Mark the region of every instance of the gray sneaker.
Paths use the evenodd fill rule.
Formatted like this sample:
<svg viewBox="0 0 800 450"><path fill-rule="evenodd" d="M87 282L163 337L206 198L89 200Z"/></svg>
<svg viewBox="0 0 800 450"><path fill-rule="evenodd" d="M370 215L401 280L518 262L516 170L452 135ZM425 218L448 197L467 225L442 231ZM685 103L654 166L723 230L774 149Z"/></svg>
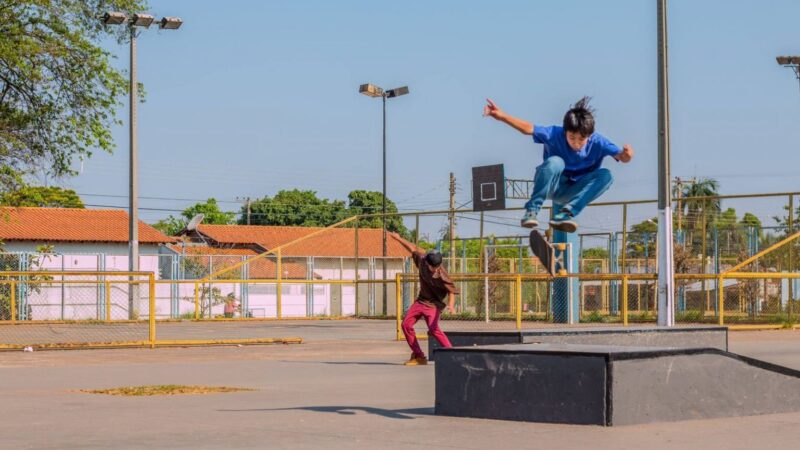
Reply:
<svg viewBox="0 0 800 450"><path fill-rule="evenodd" d="M537 219L537 213L534 211L526 211L521 221L521 226L527 228L534 228L538 227L539 223Z"/></svg>
<svg viewBox="0 0 800 450"><path fill-rule="evenodd" d="M569 233L572 233L576 231L578 227L577 223L573 220L573 216L569 210L562 210L562 211L554 215L552 220L549 221L549 223L554 229Z"/></svg>

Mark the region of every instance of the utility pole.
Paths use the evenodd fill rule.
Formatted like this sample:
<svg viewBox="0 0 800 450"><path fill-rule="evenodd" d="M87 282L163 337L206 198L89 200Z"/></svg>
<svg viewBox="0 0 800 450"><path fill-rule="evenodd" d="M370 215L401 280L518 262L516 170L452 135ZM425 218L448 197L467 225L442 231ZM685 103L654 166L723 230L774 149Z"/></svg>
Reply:
<svg viewBox="0 0 800 450"><path fill-rule="evenodd" d="M243 198L237 197L236 200L245 204L246 208L246 223L247 225L251 225L251 198L249 197L245 197Z"/></svg>
<svg viewBox="0 0 800 450"><path fill-rule="evenodd" d="M682 191L683 180L679 177L675 177L677 200L676 204L677 208L677 223L679 232L682 228L682 206L681 201L683 190Z"/></svg>
<svg viewBox="0 0 800 450"><path fill-rule="evenodd" d="M676 177L675 180L677 195L677 223L679 232L682 228L682 206L681 201L683 194L683 188L684 183L695 184L696 180L695 176L688 180L684 180L679 177Z"/></svg>
<svg viewBox="0 0 800 450"><path fill-rule="evenodd" d="M450 210L449 219L449 234L450 250L449 248L450 263L448 269L451 273L455 273L455 237L455 199L456 185L454 173L450 171L450 178L449 187L450 199L449 206Z"/></svg>

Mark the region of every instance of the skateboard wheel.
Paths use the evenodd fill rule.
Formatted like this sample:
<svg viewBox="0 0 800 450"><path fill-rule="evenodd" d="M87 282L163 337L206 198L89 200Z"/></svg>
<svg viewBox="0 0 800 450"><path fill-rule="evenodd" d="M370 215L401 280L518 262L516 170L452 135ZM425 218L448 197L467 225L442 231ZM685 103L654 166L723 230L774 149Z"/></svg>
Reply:
<svg viewBox="0 0 800 450"><path fill-rule="evenodd" d="M565 276L569 273L564 269L560 269L558 272L558 275L561 276Z"/></svg>
<svg viewBox="0 0 800 450"><path fill-rule="evenodd" d="M553 244L556 249L560 251L565 251L566 249L566 243L556 243L554 244Z"/></svg>

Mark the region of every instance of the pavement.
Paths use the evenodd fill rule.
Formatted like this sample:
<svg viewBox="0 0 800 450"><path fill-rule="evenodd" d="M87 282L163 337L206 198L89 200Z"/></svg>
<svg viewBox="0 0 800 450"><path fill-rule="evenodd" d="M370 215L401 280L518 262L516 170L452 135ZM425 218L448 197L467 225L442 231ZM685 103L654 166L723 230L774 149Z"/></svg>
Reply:
<svg viewBox="0 0 800 450"><path fill-rule="evenodd" d="M406 343L393 341L395 323L376 321L299 322L295 323L267 323L279 335L304 337L304 344L143 349L0 352L0 448L371 448L536 448L655 449L745 449L794 445L800 413L616 427L612 428L528 423L433 416L434 384L433 366L405 367L400 364L409 354ZM731 332L730 349L741 354L800 369L800 331ZM146 384L190 384L252 388L250 392L183 396L119 397L84 393L79 391Z"/></svg>

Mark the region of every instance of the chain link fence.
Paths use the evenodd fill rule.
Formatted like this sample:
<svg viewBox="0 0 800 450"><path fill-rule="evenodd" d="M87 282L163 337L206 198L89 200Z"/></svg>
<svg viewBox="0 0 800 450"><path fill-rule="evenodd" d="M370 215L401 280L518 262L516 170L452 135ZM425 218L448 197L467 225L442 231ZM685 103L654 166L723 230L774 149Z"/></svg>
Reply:
<svg viewBox="0 0 800 450"><path fill-rule="evenodd" d="M140 257L140 266L152 282L111 273L127 266L127 255L82 254L0 253L0 289L0 334L20 325L128 325L110 330L104 338L87 333L84 338L63 338L64 342L139 342L151 338L150 330L143 336L141 324L156 321L160 330L180 329L170 324L247 322L348 317L357 318L401 318L419 291L415 268L401 242L393 234L384 239L379 216L365 215L334 227L311 232L284 227L267 253L257 254L251 248L215 248L212 255L187 247ZM657 261L655 210L652 201L593 205L581 215L577 272L566 278L549 276L529 250L527 232L519 232L519 210L480 213L464 211L389 215L387 225L401 231L405 240L443 252L443 262L461 292L456 297L456 314L444 313L442 322L445 329L517 329L555 324L608 324L655 323L658 313L656 289ZM800 286L797 281L798 241L771 248L795 231L793 195L767 197L763 211L739 217L730 205L745 211L753 206L727 197L724 210L717 198L681 199L675 225L675 319L680 323L704 323L792 325L796 319ZM52 343L60 340L54 327L32 340L14 340L0 335L0 343L33 342ZM753 219L777 214L775 227L766 226ZM185 326L169 340L192 335ZM251 338L253 334L229 332L228 338ZM432 236L419 230L440 230ZM223 336L209 329L205 336Z"/></svg>
<svg viewBox="0 0 800 450"><path fill-rule="evenodd" d="M608 324L625 326L633 324L655 324L658 316L658 304L655 290L657 274L574 274L562 277L527 274L487 274L479 276L454 276L457 286L467 286L455 300L455 314L443 311L440 323L444 331L473 331L518 330L551 326ZM768 325L778 327L793 326L796 322L800 301L791 299L791 293L800 291L800 273L759 273L708 274L678 274L675 279L675 317L678 324L712 324L736 326ZM415 293L416 285L412 274L404 274L399 284L400 297L408 298L407 291ZM418 323L418 331L424 336L425 323ZM410 305L404 303L403 307L406 311Z"/></svg>
<svg viewBox="0 0 800 450"><path fill-rule="evenodd" d="M119 272L74 273L53 271L32 272L0 272L4 279L0 280L0 348L17 348L21 346L60 347L81 346L89 342L99 345L115 345L121 343L144 345L150 340L151 316L154 321L151 286L152 274Z"/></svg>

